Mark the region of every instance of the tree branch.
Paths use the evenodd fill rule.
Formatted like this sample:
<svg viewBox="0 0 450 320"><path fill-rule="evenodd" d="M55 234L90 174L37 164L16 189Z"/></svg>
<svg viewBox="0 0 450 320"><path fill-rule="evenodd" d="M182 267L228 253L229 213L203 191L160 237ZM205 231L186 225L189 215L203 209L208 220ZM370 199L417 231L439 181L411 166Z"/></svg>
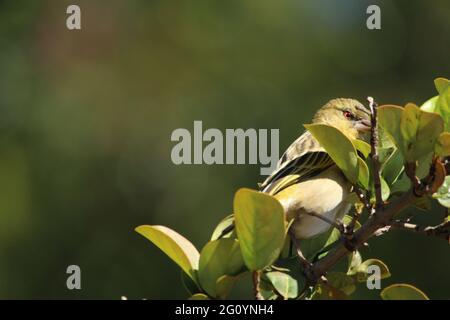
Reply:
<svg viewBox="0 0 450 320"><path fill-rule="evenodd" d="M373 169L373 173L375 196L375 210L379 209L383 204L382 196L380 170L380 166L378 150L378 144L379 140L378 133L378 125L377 110L378 106L372 97L368 97L369 106L371 111L371 157Z"/></svg>
<svg viewBox="0 0 450 320"><path fill-rule="evenodd" d="M450 243L450 220L435 226L422 226L414 224L407 222L397 220L391 223L391 227L397 229L401 230L405 230L411 232L428 236L433 236L445 239L447 241Z"/></svg>
<svg viewBox="0 0 450 320"><path fill-rule="evenodd" d="M312 267L312 271L316 279L318 279L349 253L364 245L369 238L372 237L377 230L388 225L395 215L410 205L416 197L413 190L410 190L387 207L380 208L376 215L374 215L365 222L355 233L353 239L341 239L339 243L329 254L322 259L316 262Z"/></svg>

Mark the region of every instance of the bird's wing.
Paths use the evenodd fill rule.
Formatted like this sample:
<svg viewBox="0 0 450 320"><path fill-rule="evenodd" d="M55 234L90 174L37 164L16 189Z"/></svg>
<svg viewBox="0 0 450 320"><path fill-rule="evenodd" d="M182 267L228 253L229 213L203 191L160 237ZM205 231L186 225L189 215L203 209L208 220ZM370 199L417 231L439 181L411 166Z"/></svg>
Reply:
<svg viewBox="0 0 450 320"><path fill-rule="evenodd" d="M313 137L309 131L305 131L297 140L292 143L282 156L277 165L277 169L262 183L260 187L262 191L270 194L274 194L291 185L316 175L333 165L334 163L330 157L320 145L317 140Z"/></svg>
<svg viewBox="0 0 450 320"><path fill-rule="evenodd" d="M287 161L270 176L266 180L261 186L262 191L273 195L294 184L317 175L323 171L334 165L333 161L325 151L311 151L303 154L291 160Z"/></svg>

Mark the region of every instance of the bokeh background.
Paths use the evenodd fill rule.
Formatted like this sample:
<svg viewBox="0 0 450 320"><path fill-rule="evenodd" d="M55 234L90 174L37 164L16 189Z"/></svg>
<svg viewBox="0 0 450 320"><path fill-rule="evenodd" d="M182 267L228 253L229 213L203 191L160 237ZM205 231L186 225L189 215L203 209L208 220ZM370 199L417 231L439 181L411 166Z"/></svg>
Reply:
<svg viewBox="0 0 450 320"><path fill-rule="evenodd" d="M446 0L347 1L321 0L250 0L200 1L100 0L54 1L0 0L0 298L5 299L118 299L123 295L133 299L155 299L184 298L188 296L180 282L180 271L155 247L132 230L140 224L162 224L177 230L200 248L205 244L218 221L231 212L233 194L240 187L254 187L261 179L258 165L173 165L170 159L172 131L177 128L192 129L194 120L202 120L205 128L280 128L280 153L303 131L302 124L309 122L315 110L332 97L353 97L361 100L371 94L381 103L423 102L435 94L433 79L438 76L450 77L450 2ZM382 258L390 267L393 278L383 281L383 286L396 282L413 283L435 299L450 299L449 248L445 241L394 232L373 241L363 256ZM366 9L369 4L379 4L382 11L382 31L369 31L366 27ZM66 30L66 7L76 3L82 8L82 31ZM72 264L80 265L82 272L82 290L69 291L66 287L66 267ZM234 298L251 297L250 280L244 278L233 291ZM418 214L418 222L437 222L443 214L437 207L431 212ZM378 298L378 291L358 290L357 298Z"/></svg>

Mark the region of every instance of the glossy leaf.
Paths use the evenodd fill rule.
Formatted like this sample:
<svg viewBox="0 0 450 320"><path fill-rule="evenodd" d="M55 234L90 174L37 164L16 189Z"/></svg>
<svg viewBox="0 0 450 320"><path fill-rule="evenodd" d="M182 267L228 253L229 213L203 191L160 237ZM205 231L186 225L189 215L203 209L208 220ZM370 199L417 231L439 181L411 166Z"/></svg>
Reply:
<svg viewBox="0 0 450 320"><path fill-rule="evenodd" d="M252 271L261 270L273 263L278 257L283 246L286 233L285 224L285 215L282 207L278 200L267 194L244 188L237 191L235 195L234 202L235 222L237 235L240 243L243 258L248 268Z"/></svg>
<svg viewBox="0 0 450 320"><path fill-rule="evenodd" d="M404 169L404 161L400 151L396 150L389 156L389 157L384 164L383 168L382 169L382 175L388 185L392 185L393 184L397 181Z"/></svg>
<svg viewBox="0 0 450 320"><path fill-rule="evenodd" d="M436 112L438 105L439 96L435 96L426 101L425 103L421 105L420 109L424 110L422 111L432 112Z"/></svg>
<svg viewBox="0 0 450 320"><path fill-rule="evenodd" d="M317 139L320 144L327 152L336 164L342 171L349 181L355 184L358 182L359 170L357 153L354 145L341 131L334 127L323 124L311 124L309 125L305 125L306 129Z"/></svg>
<svg viewBox="0 0 450 320"><path fill-rule="evenodd" d="M235 276L244 270L244 264L240 250L238 240L234 239L223 238L218 240L208 242L204 247L201 252L199 264L198 277L201 287L212 297L225 297L230 284L228 282L233 279L220 279L222 276ZM217 285L219 278L220 280L220 287Z"/></svg>
<svg viewBox="0 0 450 320"><path fill-rule="evenodd" d="M352 142L356 149L358 151L365 157L363 158L367 158L371 152L371 145L366 142L362 140L356 139L355 138Z"/></svg>
<svg viewBox="0 0 450 320"><path fill-rule="evenodd" d="M437 140L444 129L444 124L442 118L437 114L423 111L413 104L407 104L402 114L400 125L400 129L402 138L401 150L406 161L411 163L433 152Z"/></svg>
<svg viewBox="0 0 450 320"><path fill-rule="evenodd" d="M445 207L450 208L450 176L446 176L446 177L443 184L442 185L434 195L433 193L433 198L437 199L440 204Z"/></svg>
<svg viewBox="0 0 450 320"><path fill-rule="evenodd" d="M344 300L348 299L348 295L347 295L342 291L327 284L322 283L324 284L316 285L316 286L313 293L311 297L311 300Z"/></svg>
<svg viewBox="0 0 450 320"><path fill-rule="evenodd" d="M359 184L365 189L367 189L369 185L370 178L369 173L369 169L366 163L362 158L358 156L358 169L359 167L358 180Z"/></svg>
<svg viewBox="0 0 450 320"><path fill-rule="evenodd" d="M333 287L343 292L347 295L351 295L356 289L355 283L352 277L351 277L344 273L340 272L328 272L327 275L328 284Z"/></svg>
<svg viewBox="0 0 450 320"><path fill-rule="evenodd" d="M265 274L265 275L276 290L283 298L288 299L292 299L297 297L299 293L299 289L297 281L293 277L286 273L279 271L272 271Z"/></svg>
<svg viewBox="0 0 450 320"><path fill-rule="evenodd" d="M187 273L192 280L196 281L196 277L195 272L198 268L199 254L194 245L188 240L176 232L164 226L157 226L143 225L136 228L135 231L142 235L153 243L167 255Z"/></svg>
<svg viewBox="0 0 450 320"><path fill-rule="evenodd" d="M403 108L399 106L391 105L383 105L378 108L378 122L380 127L383 131L383 135L386 135L397 147L398 148L402 147L401 143L402 137L400 130L400 124L403 112Z"/></svg>
<svg viewBox="0 0 450 320"><path fill-rule="evenodd" d="M234 234L234 230L231 231L225 234L222 234L224 231L226 229L232 225L233 225L234 221L234 215L230 215L226 217L217 225L217 226L213 232L213 233L210 240L212 241L217 240L221 235L223 239L224 238L229 238L233 236Z"/></svg>
<svg viewBox="0 0 450 320"><path fill-rule="evenodd" d="M450 85L450 80L449 80L445 78L439 77L434 80L434 83L436 88L439 93L440 94L446 93L445 92L445 91Z"/></svg>
<svg viewBox="0 0 450 320"><path fill-rule="evenodd" d="M356 277L357 281L361 282L365 282L369 276L371 276L372 275L368 273L368 268L371 266L375 266L379 267L380 271L380 280L383 279L387 278L391 276L389 269L385 263L380 260L376 259L368 259L361 263L356 269L354 275L356 275Z"/></svg>
<svg viewBox="0 0 450 320"><path fill-rule="evenodd" d="M355 250L357 251L352 252L352 253L348 258L349 263L348 264L348 268L347 275L349 275L351 276L356 274L359 266L361 265L362 261L362 257L359 251Z"/></svg>
<svg viewBox="0 0 450 320"><path fill-rule="evenodd" d="M425 293L413 286L408 284L394 284L387 287L381 291L380 295L383 300L429 300Z"/></svg>
<svg viewBox="0 0 450 320"><path fill-rule="evenodd" d="M445 157L450 156L450 133L448 132L443 132L439 137L435 146L435 152L438 156Z"/></svg>

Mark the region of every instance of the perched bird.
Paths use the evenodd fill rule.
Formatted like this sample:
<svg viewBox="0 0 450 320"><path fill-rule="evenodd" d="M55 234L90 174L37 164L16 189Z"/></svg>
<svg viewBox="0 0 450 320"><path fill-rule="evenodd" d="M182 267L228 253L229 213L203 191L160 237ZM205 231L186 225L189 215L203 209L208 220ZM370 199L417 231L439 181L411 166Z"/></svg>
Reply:
<svg viewBox="0 0 450 320"><path fill-rule="evenodd" d="M297 239L308 239L327 231L332 226L327 220L341 219L350 210L350 204L346 201L351 191L351 185L344 175L310 132L306 131L297 140L293 142L280 159L275 170L261 185L261 191L270 194L280 201L289 220L294 219L290 232ZM312 122L318 124L325 124L336 127L350 139L362 138L371 129L370 112L359 102L352 99L339 98L330 101L317 111Z"/></svg>

